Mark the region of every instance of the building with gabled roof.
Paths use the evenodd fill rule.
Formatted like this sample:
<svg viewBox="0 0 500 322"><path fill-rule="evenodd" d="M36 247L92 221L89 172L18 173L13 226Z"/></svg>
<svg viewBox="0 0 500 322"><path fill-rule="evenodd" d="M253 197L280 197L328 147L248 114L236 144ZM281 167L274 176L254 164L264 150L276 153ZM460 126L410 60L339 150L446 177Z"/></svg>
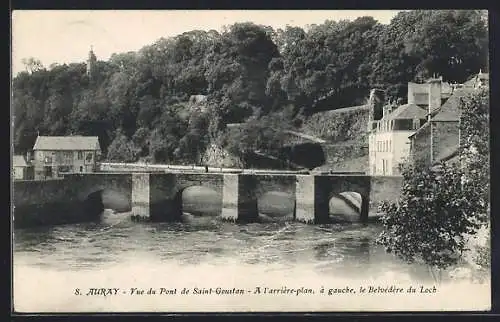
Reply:
<svg viewBox="0 0 500 322"><path fill-rule="evenodd" d="M422 107L414 103L410 103L396 107L388 105L383 108L383 117L377 121L377 126L369 134L369 166L371 175L399 175L398 166L405 160L409 154L409 136L415 132L426 120L427 116L427 111Z"/></svg>
<svg viewBox="0 0 500 322"><path fill-rule="evenodd" d="M33 150L88 150L92 151L96 150L100 150L99 140L97 136L38 136L34 145Z"/></svg>
<svg viewBox="0 0 500 322"><path fill-rule="evenodd" d="M33 148L34 154L33 164L34 164L35 179L44 179L61 177L63 174L76 172L81 173L85 173L94 172L96 168L96 163L101 154L101 150L98 137L96 136L38 136Z"/></svg>
<svg viewBox="0 0 500 322"><path fill-rule="evenodd" d="M430 120L416 132L410 136L411 144L411 154L413 162L418 162L430 165L440 160L445 159L456 150L458 150L460 133L460 120L461 116L460 103L462 98L474 92L474 87L464 86L456 88L453 93L445 103L431 115Z"/></svg>
<svg viewBox="0 0 500 322"><path fill-rule="evenodd" d="M464 84L450 84L442 82L442 78L433 78L422 84L408 83L408 103L398 107L387 105L382 107L382 117L377 118L373 116L380 112L370 110L371 117L376 125L369 123L369 151L370 175L399 175L399 166L407 159L429 165L433 164L440 160L447 160L452 159L459 147L461 113L460 108L461 99L479 88L489 85L488 74L480 72Z"/></svg>

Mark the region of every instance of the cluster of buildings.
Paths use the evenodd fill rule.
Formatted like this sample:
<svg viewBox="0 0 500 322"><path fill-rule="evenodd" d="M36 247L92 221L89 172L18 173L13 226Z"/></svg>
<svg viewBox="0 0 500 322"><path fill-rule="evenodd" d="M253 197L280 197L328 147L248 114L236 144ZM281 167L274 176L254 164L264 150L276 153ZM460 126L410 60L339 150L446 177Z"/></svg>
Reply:
<svg viewBox="0 0 500 322"><path fill-rule="evenodd" d="M480 72L463 84L451 84L442 81L442 77L429 79L426 83L408 83L408 93L407 104L397 106L390 104L385 104L383 91L373 89L370 96L368 129L369 147L369 174L386 176L401 175L400 167L405 161L419 162L430 166L439 161L455 158L458 150L460 137L460 102L461 98L482 87L489 87L489 74Z"/></svg>
<svg viewBox="0 0 500 322"><path fill-rule="evenodd" d="M99 141L97 136L38 136L31 152L26 155L13 155L13 174L14 180L41 180L58 178L69 173L87 173L96 171L97 162L100 158L101 152Z"/></svg>

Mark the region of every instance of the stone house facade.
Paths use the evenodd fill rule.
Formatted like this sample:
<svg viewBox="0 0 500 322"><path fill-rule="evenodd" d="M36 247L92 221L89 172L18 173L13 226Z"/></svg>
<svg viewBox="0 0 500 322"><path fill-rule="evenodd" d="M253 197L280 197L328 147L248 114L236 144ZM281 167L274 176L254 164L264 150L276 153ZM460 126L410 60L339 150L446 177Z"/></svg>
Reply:
<svg viewBox="0 0 500 322"><path fill-rule="evenodd" d="M67 173L87 173L96 171L97 161L100 157L101 153L98 136L38 136L33 148L34 154L34 158L33 162L35 175L35 179L48 179L60 177Z"/></svg>
<svg viewBox="0 0 500 322"><path fill-rule="evenodd" d="M407 161L416 162L430 166L441 160L448 159L454 155L459 147L460 135L460 119L461 115L459 107L461 98L482 87L489 86L488 74L480 72L464 84L451 84L443 82L442 78L433 78L422 84L408 83L408 103L395 108L388 105L370 104L370 121L368 125L369 137L369 166L371 175L400 175L400 165ZM378 95L373 90L371 96Z"/></svg>

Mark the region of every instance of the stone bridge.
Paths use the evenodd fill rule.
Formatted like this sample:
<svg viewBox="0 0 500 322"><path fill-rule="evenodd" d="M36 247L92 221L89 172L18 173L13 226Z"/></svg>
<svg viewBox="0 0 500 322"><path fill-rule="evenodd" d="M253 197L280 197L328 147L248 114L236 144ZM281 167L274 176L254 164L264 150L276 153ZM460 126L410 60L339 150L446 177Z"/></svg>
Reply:
<svg viewBox="0 0 500 322"><path fill-rule="evenodd" d="M114 209L118 212L131 212L135 215L154 221L179 221L185 213L194 214L198 216L221 216L224 220L243 222L257 221L263 218L294 220L309 223L327 223L334 217L349 221L367 221L369 214L374 214L377 203L383 200L395 200L399 197L402 181L402 177L375 177L363 175L305 175L285 173L258 174L204 173L153 173L144 172L140 173L114 173L70 174L59 180L41 181L19 181L14 183L14 227L77 222L92 220L98 220L104 208Z"/></svg>

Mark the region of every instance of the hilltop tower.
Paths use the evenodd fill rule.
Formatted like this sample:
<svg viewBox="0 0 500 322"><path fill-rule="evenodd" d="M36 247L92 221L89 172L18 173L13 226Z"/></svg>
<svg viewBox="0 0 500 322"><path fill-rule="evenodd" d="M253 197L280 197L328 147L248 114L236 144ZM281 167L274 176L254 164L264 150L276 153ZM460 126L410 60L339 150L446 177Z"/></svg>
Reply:
<svg viewBox="0 0 500 322"><path fill-rule="evenodd" d="M92 45L88 55L87 64L87 71L86 69L87 74L91 79L93 75L95 70L96 64L96 60L97 62L96 56L93 51L93 47Z"/></svg>

